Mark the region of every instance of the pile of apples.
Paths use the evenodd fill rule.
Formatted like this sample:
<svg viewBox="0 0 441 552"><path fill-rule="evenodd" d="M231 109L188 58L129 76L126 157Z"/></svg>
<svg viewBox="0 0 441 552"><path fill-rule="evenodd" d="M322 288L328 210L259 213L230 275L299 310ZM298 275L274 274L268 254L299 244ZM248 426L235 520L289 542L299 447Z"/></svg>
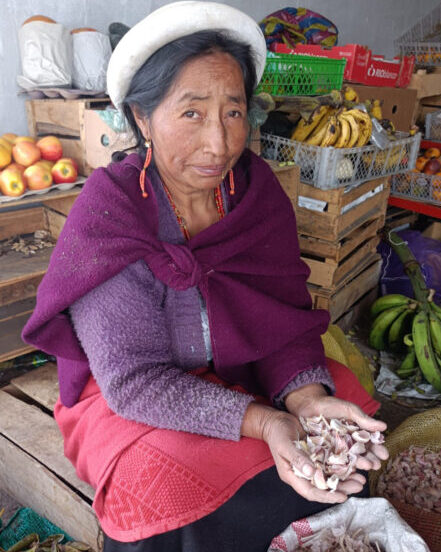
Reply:
<svg viewBox="0 0 441 552"><path fill-rule="evenodd" d="M68 183L76 182L78 175L78 168L76 162L70 158L63 158L62 144L56 136L46 136L37 140L28 136L18 136L12 133L5 133L0 138L0 193L7 196L19 197L29 190L40 190L48 188L53 184Z"/></svg>
<svg viewBox="0 0 441 552"><path fill-rule="evenodd" d="M416 161L415 171L430 175L441 175L441 150L435 147L430 147L420 154Z"/></svg>

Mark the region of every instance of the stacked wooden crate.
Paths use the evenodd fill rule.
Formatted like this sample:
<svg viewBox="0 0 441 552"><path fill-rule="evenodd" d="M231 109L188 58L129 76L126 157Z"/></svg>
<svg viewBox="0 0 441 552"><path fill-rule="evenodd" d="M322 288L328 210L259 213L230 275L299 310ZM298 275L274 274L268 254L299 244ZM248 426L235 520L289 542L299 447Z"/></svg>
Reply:
<svg viewBox="0 0 441 552"><path fill-rule="evenodd" d="M107 118L103 116L108 114L110 118L113 111L107 114L102 113L111 105L110 98L73 99L67 100L59 98L55 99L27 100L26 106L29 134L36 137L47 135L55 135L60 139L65 157L71 157L77 161L80 174L88 176L95 168L108 165L111 160L111 156L114 151L126 149L134 145L134 139L132 134L128 132L117 132L106 123Z"/></svg>
<svg viewBox="0 0 441 552"><path fill-rule="evenodd" d="M387 178L372 180L350 189L342 188L327 190L322 190L300 182L297 187L293 185L289 188L282 182L283 187L291 200L296 214L301 254L303 259L311 269L308 285L314 308L322 308L330 311L331 321L337 323L346 329L356 320L364 307L374 300L377 292L381 266L381 259L376 249L380 239L379 233L384 226L389 190L389 184ZM311 204L320 205L322 210L312 210Z"/></svg>
<svg viewBox="0 0 441 552"><path fill-rule="evenodd" d="M77 187L68 191L52 191L44 196L30 196L13 203L0 203L0 363L32 351L33 347L26 344L21 340L21 332L35 305L35 299L38 286L46 272L53 247L47 247L34 251L32 255L27 255L8 246L7 242L12 238L28 236L39 230L47 231L51 239L55 242L60 233L70 209L81 189Z"/></svg>

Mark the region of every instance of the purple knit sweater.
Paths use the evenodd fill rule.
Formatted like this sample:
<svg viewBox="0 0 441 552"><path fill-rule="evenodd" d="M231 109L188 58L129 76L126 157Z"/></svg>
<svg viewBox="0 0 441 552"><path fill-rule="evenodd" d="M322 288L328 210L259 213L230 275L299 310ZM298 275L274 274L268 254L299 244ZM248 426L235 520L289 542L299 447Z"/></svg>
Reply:
<svg viewBox="0 0 441 552"><path fill-rule="evenodd" d="M131 265L78 300L70 308L71 318L77 335L89 360L90 368L110 408L122 417L158 427L191 432L219 438L238 440L244 414L253 397L203 380L187 371L207 365L207 353L203 334L199 293L196 287L183 291L176 291L156 279L143 260ZM159 238L170 243L182 243L183 237L160 181L157 176L153 183L159 207ZM317 366L299 374L278 397L277 406L283 406L282 399L288 392L308 383L322 383L333 389L332 380L325 367ZM228 206L226 193L223 201Z"/></svg>

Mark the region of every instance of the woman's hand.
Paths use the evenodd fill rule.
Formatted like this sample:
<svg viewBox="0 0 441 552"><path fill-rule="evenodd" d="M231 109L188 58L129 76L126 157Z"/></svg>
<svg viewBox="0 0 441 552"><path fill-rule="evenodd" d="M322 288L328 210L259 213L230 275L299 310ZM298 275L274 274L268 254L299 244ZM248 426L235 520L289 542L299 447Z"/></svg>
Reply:
<svg viewBox="0 0 441 552"><path fill-rule="evenodd" d="M367 415L355 404L327 395L323 387L319 384L311 384L300 388L290 393L285 399L285 406L289 412L298 417L310 417L322 415L327 419L336 418L343 418L356 424L362 429L372 432L385 430L387 426L384 422L372 418ZM359 457L356 464L356 468L364 470L379 469L381 465L381 460L387 459L389 454L385 446L377 444L367 443L368 452L363 457Z"/></svg>
<svg viewBox="0 0 441 552"><path fill-rule="evenodd" d="M333 503L344 502L349 494L360 492L366 480L361 474L354 473L351 478L339 484L337 491L333 492L318 489L308 480L294 474L293 466L307 477L312 475L314 467L307 454L301 451L294 445L294 441L304 437L304 432L297 417L289 413L255 403L251 403L248 407L242 426L242 435L264 440L268 445L273 456L280 479L290 486L299 494L308 500L326 503Z"/></svg>

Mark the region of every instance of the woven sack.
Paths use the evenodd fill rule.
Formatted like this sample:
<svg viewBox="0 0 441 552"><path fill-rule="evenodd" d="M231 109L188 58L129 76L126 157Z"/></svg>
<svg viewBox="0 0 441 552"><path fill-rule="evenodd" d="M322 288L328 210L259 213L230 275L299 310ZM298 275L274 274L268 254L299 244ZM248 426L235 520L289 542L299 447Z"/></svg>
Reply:
<svg viewBox="0 0 441 552"><path fill-rule="evenodd" d="M373 374L366 359L355 345L349 340L341 329L335 325L329 325L327 332L321 336L325 352L325 356L348 367L352 371L366 391L373 397L375 388Z"/></svg>
<svg viewBox="0 0 441 552"><path fill-rule="evenodd" d="M412 445L426 447L434 452L441 451L441 408L435 408L411 416L386 437L385 444L392 460L398 454ZM422 510L418 507L406 503L388 499L407 523L424 539L432 552L441 552L441 514ZM369 478L371 496L377 496L376 489L379 476L388 464L384 461L379 471L370 471Z"/></svg>

